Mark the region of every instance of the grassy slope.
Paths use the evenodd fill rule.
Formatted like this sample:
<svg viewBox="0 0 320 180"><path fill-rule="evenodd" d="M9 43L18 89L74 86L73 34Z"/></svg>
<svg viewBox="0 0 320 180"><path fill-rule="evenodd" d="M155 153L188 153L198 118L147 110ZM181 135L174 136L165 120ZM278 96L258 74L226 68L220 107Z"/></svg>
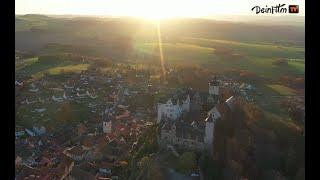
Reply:
<svg viewBox="0 0 320 180"><path fill-rule="evenodd" d="M47 70L50 74L54 75L61 74L62 70L63 71L66 73L80 73L82 71L87 69L89 65L90 64L75 64L77 65L72 65L62 66L51 68Z"/></svg>
<svg viewBox="0 0 320 180"><path fill-rule="evenodd" d="M214 51L214 49L212 48L203 47L195 45L180 43L172 44L174 43L163 43L162 46L164 59L171 63L182 63L184 62L189 63L189 62L202 64L208 62L208 60L215 58ZM139 44L136 48L137 51L143 53L159 55L159 48L158 43L146 43L142 44Z"/></svg>
<svg viewBox="0 0 320 180"><path fill-rule="evenodd" d="M261 76L274 78L279 76L288 74L301 76L304 75L304 64L297 62L289 62L289 67L281 67L272 64L273 60L280 57L299 59L304 59L304 48L276 45L268 41L261 41L259 44L247 41L236 41L238 36L243 38L248 36L242 31L245 26L257 28L258 33L271 35L265 31L265 29L259 26L222 23L218 23L219 27L216 27L213 31L230 33L235 36L234 40L228 40L206 39L204 34L209 33L207 28L212 28L216 22L195 20L189 21L194 23L194 25L183 21L175 25L175 21L170 24L163 24L163 51L165 61L171 63L188 63L201 64L209 67L213 70L223 71L232 68L254 72ZM40 27L62 35L66 32L73 32L72 36L79 37L89 37L93 39L85 44L89 47L81 48L76 48L77 52L84 51L94 56L99 54L97 50L101 49L107 53L101 54L113 57L113 54L118 51L119 55L124 53L115 46L110 46L118 41L116 37L113 42L108 38L116 36L132 36L135 52L155 55L159 55L159 50L157 42L157 33L155 25L145 24L139 24L139 21L129 21L109 19L102 21L79 19L68 20L64 19L59 19L36 15L28 15L26 16L16 16L16 30L29 29L32 27ZM218 47L228 48L246 57L230 61L226 60L221 57L214 54L214 49ZM274 33L273 37L285 32L290 33L296 32L300 35L299 31L290 31L283 27L273 27ZM226 39L218 34L214 37L214 32L211 38L217 38ZM172 37L177 43L167 42L166 39L170 41ZM97 39L104 39L101 44L97 44ZM65 49L59 48L55 51L61 51ZM202 26L206 24L211 26ZM185 30L183 27L189 27ZM67 22L69 25L65 26ZM231 28L233 26L238 28ZM70 49L71 47L65 47Z"/></svg>
<svg viewBox="0 0 320 180"><path fill-rule="evenodd" d="M282 85L276 84L269 84L271 85L266 85L270 88L277 92L278 94L283 95L293 95L297 94L294 92L296 91L288 87Z"/></svg>
<svg viewBox="0 0 320 180"><path fill-rule="evenodd" d="M32 57L34 58L29 58L17 61L16 61L15 65L16 71L18 71L28 66L32 65L32 64L37 62L38 61L38 57Z"/></svg>
<svg viewBox="0 0 320 180"><path fill-rule="evenodd" d="M251 71L263 77L273 78L278 76L291 74L300 76L304 76L304 62L289 62L289 66L278 66L273 64L274 59L279 57L298 58L304 58L304 51L302 48L288 47L281 47L273 45L261 44L254 44L231 41L201 39L189 38L181 40L185 43L163 43L162 45L165 60L170 63L193 63L206 65L215 70L221 71L233 68ZM244 54L246 57L238 58L233 60L225 59L214 54L215 47L226 47L236 51L236 53ZM142 43L137 45L136 51L149 54L159 55L159 48L158 44L154 42L155 43Z"/></svg>
<svg viewBox="0 0 320 180"><path fill-rule="evenodd" d="M191 44L196 44L205 47L214 47L218 46L223 47L227 47L249 56L261 57L270 58L274 57L295 58L304 58L304 49L302 48L281 46L269 44L265 44L247 43L234 41L218 40L214 39L194 38L183 38L182 41Z"/></svg>

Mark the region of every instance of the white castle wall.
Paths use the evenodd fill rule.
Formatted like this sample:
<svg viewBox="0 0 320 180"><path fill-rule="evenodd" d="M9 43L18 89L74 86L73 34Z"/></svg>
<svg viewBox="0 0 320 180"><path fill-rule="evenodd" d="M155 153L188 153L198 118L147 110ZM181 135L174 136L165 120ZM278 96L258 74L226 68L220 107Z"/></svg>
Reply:
<svg viewBox="0 0 320 180"><path fill-rule="evenodd" d="M172 120L177 120L175 119L179 118L183 111L184 112L189 112L190 108L190 99L189 94L186 99L185 101L184 99L181 105L180 104L178 100L177 104L175 104L172 103L171 99L170 99L165 103L164 104L158 103L158 110L157 123L160 123L162 116L168 117L168 118Z"/></svg>

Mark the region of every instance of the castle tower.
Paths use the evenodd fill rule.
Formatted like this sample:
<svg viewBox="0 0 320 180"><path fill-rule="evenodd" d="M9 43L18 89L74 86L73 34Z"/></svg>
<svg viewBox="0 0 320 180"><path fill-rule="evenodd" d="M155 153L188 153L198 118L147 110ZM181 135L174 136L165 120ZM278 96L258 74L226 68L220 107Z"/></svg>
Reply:
<svg viewBox="0 0 320 180"><path fill-rule="evenodd" d="M202 105L201 98L199 92L196 92L192 98L191 105L191 111L196 112L200 112L201 110Z"/></svg>
<svg viewBox="0 0 320 180"><path fill-rule="evenodd" d="M182 108L181 107L182 111L189 112L190 110L190 98L189 93L184 101L183 99Z"/></svg>
<svg viewBox="0 0 320 180"><path fill-rule="evenodd" d="M208 112L208 116L205 121L206 122L205 127L205 134L204 141L208 149L211 150L213 147L214 133L214 127L215 121L221 117L221 115L217 109L218 108L214 107Z"/></svg>

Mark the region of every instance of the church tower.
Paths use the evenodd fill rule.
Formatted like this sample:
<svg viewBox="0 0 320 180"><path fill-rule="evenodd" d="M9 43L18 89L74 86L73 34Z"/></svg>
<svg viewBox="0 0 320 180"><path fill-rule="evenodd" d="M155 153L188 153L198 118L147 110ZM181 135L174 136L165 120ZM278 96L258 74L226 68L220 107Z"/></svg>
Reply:
<svg viewBox="0 0 320 180"><path fill-rule="evenodd" d="M112 122L108 114L104 113L103 114L103 118L102 116L103 122L103 132L106 133L111 133L112 131Z"/></svg>
<svg viewBox="0 0 320 180"><path fill-rule="evenodd" d="M216 75L213 80L209 83L209 96L207 100L209 104L211 104L215 105L219 103L219 82L216 77Z"/></svg>
<svg viewBox="0 0 320 180"><path fill-rule="evenodd" d="M112 124L111 120L107 121L103 121L103 132L106 133L111 133L111 128Z"/></svg>

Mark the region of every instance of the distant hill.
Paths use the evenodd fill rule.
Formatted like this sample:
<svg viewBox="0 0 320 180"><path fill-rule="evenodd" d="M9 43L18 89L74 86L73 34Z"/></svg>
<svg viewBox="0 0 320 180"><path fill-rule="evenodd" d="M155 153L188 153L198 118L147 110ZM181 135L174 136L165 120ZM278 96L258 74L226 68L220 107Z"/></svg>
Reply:
<svg viewBox="0 0 320 180"><path fill-rule="evenodd" d="M155 24L147 21L133 18L103 18L87 17L57 18L50 16L31 14L25 15L16 15L15 22L16 27L15 38L16 50L37 52L42 50L50 43L74 45L77 46L84 46L104 53L109 52L117 52L126 42L122 39L128 39L133 42L152 42L157 41L157 30ZM161 22L161 33L163 38L163 42L173 42L183 38L199 38L214 39L254 43L265 44L274 44L279 45L304 47L305 32L303 26L277 25L264 25L252 23L244 23L212 20L206 19L172 19Z"/></svg>
<svg viewBox="0 0 320 180"><path fill-rule="evenodd" d="M275 16L252 15L239 15L235 16L221 15L218 15L214 16L209 16L204 18L215 20L225 21L238 22L242 22L255 24L262 25L281 25L300 26L304 26L305 24L305 16L291 16L287 15Z"/></svg>

